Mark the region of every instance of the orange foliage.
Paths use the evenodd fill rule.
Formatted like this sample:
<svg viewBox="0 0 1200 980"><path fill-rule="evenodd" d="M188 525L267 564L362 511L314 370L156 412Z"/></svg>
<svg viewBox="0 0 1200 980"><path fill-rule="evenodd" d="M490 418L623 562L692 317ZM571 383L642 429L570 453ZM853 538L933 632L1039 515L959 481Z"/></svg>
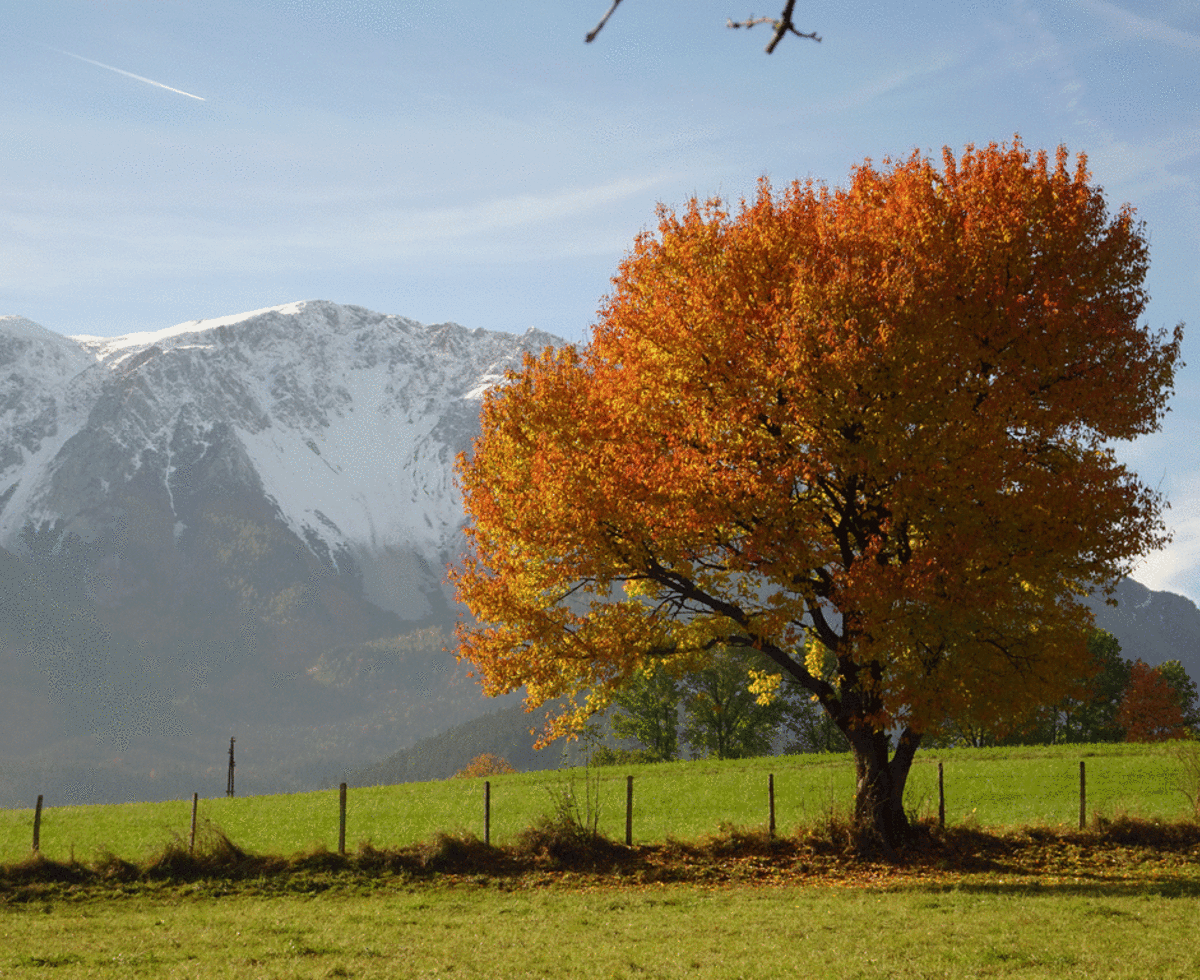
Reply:
<svg viewBox="0 0 1200 980"><path fill-rule="evenodd" d="M455 778L469 778L516 773L517 771L507 760L492 753L483 753L473 758L469 764L455 773Z"/></svg>
<svg viewBox="0 0 1200 980"><path fill-rule="evenodd" d="M718 200L659 212L659 231L642 235L620 268L587 346L544 351L484 398L482 437L459 468L474 550L451 577L479 624L460 626L461 654L473 662L491 695L525 686L530 707L567 695L575 707L550 722L547 735L569 732L650 660L676 672L697 667L721 644L754 646L774 673L787 673L820 701L874 767L888 727L899 725L908 762L921 736L951 716L989 727L1062 697L1087 670L1089 614L1076 600L1091 584L1107 589L1143 554L1164 542L1160 497L1117 462L1108 442L1157 430L1172 387L1181 339L1140 327L1148 250L1130 207L1110 214L1084 163L1029 153L1019 142L944 156L941 170L921 156L856 167L847 190L794 182L780 194L764 178L755 197L732 212Z"/></svg>
<svg viewBox="0 0 1200 980"><path fill-rule="evenodd" d="M1182 710L1175 692L1157 670L1137 659L1132 666L1129 682L1118 711L1118 723L1126 730L1126 742L1155 742L1187 737L1187 733Z"/></svg>

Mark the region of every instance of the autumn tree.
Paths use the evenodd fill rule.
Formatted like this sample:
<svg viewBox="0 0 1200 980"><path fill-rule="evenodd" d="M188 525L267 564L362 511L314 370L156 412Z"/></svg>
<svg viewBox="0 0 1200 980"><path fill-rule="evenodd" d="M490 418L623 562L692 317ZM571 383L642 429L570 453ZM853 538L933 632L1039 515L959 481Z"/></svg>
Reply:
<svg viewBox="0 0 1200 980"><path fill-rule="evenodd" d="M455 778L474 778L495 775L513 774L517 771L507 760L493 753L483 753L474 757L467 766L455 772Z"/></svg>
<svg viewBox="0 0 1200 980"><path fill-rule="evenodd" d="M920 154L856 167L845 190L797 181L779 193L764 178L755 198L731 210L718 200L660 210L658 230L641 235L620 268L586 346L544 350L484 397L481 438L458 464L473 549L451 577L477 623L459 625L460 653L475 664L488 694L524 688L531 708L564 695L572 707L547 721L546 739L569 731L608 703L647 661L682 672L701 668L724 646L752 649L776 684L785 675L816 698L853 748L856 767L855 820L889 850L909 835L902 794L915 752L950 717L993 728L1061 698L1086 671L1091 615L1077 599L1095 590L1108 592L1140 556L1166 541L1159 496L1116 460L1112 444L1157 430L1173 385L1182 336L1140 326L1148 258L1145 236L1128 205L1111 214L1083 159L1029 153L1017 138L1012 145L943 153L941 168ZM806 660L810 639L828 652L828 666Z"/></svg>
<svg viewBox="0 0 1200 980"><path fill-rule="evenodd" d="M1181 738L1186 735L1183 712L1176 692L1161 673L1138 659L1132 665L1129 682L1120 705L1118 720L1125 732L1125 740L1129 742L1153 742Z"/></svg>

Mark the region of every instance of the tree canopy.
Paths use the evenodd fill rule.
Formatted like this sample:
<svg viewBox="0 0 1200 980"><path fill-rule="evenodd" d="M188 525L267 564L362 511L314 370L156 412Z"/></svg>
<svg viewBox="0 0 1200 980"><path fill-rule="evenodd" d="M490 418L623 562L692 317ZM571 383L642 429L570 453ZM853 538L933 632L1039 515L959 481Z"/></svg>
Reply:
<svg viewBox="0 0 1200 980"><path fill-rule="evenodd" d="M525 688L530 707L566 695L575 708L550 721L546 736L566 733L603 706L650 660L679 673L702 668L722 646L755 650L763 665L756 692L767 698L784 674L816 698L854 748L858 777L855 815L890 847L906 837L902 789L919 742L951 719L993 728L1072 693L1088 670L1091 616L1077 598L1113 586L1141 555L1165 542L1161 497L1118 462L1111 444L1157 430L1172 389L1182 336L1140 326L1148 252L1143 230L1129 205L1110 213L1081 156L1030 154L1017 137L1011 145L943 152L941 169L921 154L855 167L846 189L795 181L779 193L763 178L755 197L732 210L719 199L660 211L657 233L642 234L622 264L586 346L546 350L485 396L480 439L459 468L473 549L451 577L478 624L459 626L460 654L475 663L489 694Z"/></svg>

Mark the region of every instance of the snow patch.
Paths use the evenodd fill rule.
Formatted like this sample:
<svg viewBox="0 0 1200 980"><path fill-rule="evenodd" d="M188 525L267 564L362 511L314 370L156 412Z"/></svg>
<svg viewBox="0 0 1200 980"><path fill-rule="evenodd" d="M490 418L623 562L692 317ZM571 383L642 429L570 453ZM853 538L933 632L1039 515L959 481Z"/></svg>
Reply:
<svg viewBox="0 0 1200 980"><path fill-rule="evenodd" d="M111 338L98 337L90 335L77 335L69 338L99 352L100 357L107 357L119 351L135 348L146 348L179 337L208 331L242 322L267 313L276 313L282 315L293 315L302 311L309 301L297 301L288 304L214 318L188 321L157 331L133 333Z"/></svg>

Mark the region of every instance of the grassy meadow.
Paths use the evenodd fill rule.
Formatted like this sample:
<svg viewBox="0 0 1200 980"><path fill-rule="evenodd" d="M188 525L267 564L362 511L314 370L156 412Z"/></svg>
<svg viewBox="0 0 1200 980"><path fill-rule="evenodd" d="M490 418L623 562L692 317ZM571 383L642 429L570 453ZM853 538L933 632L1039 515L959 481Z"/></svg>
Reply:
<svg viewBox="0 0 1200 980"><path fill-rule="evenodd" d="M909 785L909 808L923 816L936 812L937 761L944 761L949 826L897 864L853 857L835 844L835 819L848 811L852 782L850 759L828 755L597 769L601 830L622 840L625 774L635 775L635 837L642 847L599 850L622 855L604 867L527 857L521 866L486 863L499 853L465 837L431 841L438 831L482 833L482 779L350 790L346 858L324 852L336 849L338 791L203 801L200 814L252 855L296 855L292 860L231 854L223 869L173 871L153 859L186 833L191 801L100 807L46 807L42 828L44 860L29 858L32 810L0 811L0 978L152 977L157 978L562 978L750 980L783 977L854 978L1190 978L1200 975L1194 924L1200 920L1200 829L1184 817L1183 766L1176 746L1105 745L931 752L917 760ZM583 770L492 777L493 842L504 843L554 807L566 787L585 796ZM387 849L416 841L451 863L425 869L363 844ZM1079 759L1087 761L1088 811L1108 817L1077 833ZM764 834L768 773L775 774L779 836ZM454 865L454 854L483 855L485 863ZM71 860L98 862L86 873Z"/></svg>
<svg viewBox="0 0 1200 980"><path fill-rule="evenodd" d="M768 773L774 773L777 826L781 832L818 824L849 809L853 792L853 768L848 755L804 755L549 771L491 777L491 841L502 844L555 808L565 791L573 791L581 811L599 799L599 829L615 840L624 840L626 775L634 775L634 843L697 839L728 823L749 827L765 826L768 815ZM1030 825L1075 825L1078 819L1078 761L1087 763L1087 812L1173 819L1189 812L1177 748L1169 744L1149 745L1110 744L928 751L917 754L905 797L910 810L925 816L937 813L937 762L944 763L947 823L996 828ZM454 780L349 789L347 810L347 848L365 842L386 848L421 841L440 831L483 833L483 779ZM58 806L46 799L41 824L41 853L54 860L92 860L105 853L140 862L188 832L191 800L103 806ZM200 800L199 814L247 852L286 856L301 851L337 848L339 792L332 790L291 795ZM0 811L0 864L18 861L30 852L33 809Z"/></svg>
<svg viewBox="0 0 1200 980"><path fill-rule="evenodd" d="M0 907L0 977L55 977L61 980L102 976L173 978L486 978L496 980L537 977L731 980L780 977L875 978L1021 977L1180 978L1200 976L1200 949L1193 940L1200 899L1149 894L1113 894L965 885L948 891L821 888L669 888L590 891L551 889L512 892L486 888L382 888L365 892L332 891L318 896L227 895L171 890L118 899L27 903L24 907Z"/></svg>

